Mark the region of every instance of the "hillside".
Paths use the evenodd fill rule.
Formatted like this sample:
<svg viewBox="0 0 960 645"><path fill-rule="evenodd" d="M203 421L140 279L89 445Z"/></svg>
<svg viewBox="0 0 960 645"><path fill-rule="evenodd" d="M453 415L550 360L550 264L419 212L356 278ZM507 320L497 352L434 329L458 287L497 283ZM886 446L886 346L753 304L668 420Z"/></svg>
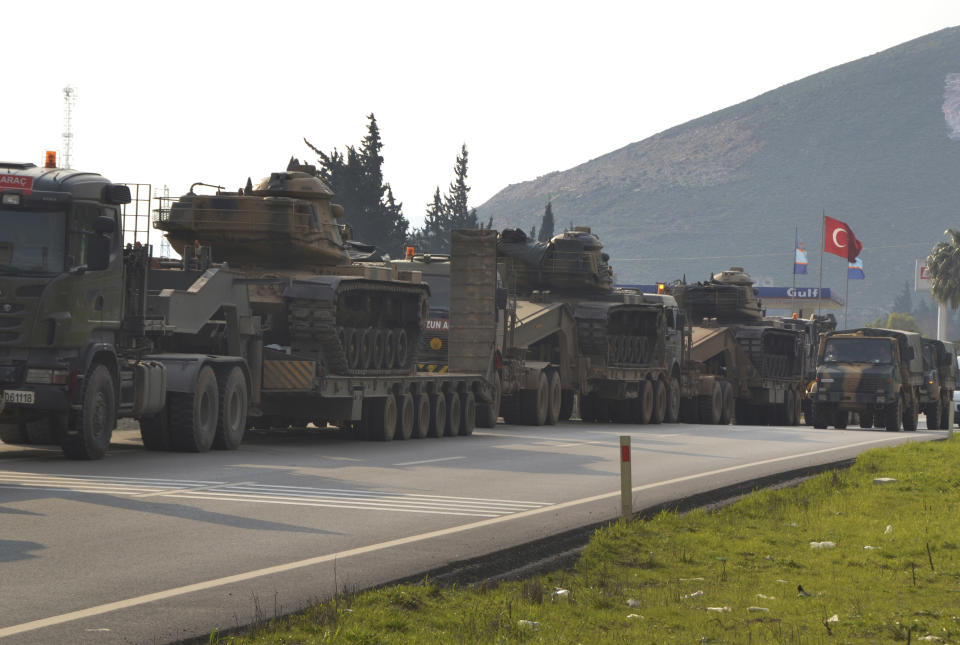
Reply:
<svg viewBox="0 0 960 645"><path fill-rule="evenodd" d="M745 102L673 128L570 169L507 187L477 209L482 222L492 215L496 228L538 226L547 200L551 197L557 225L590 225L605 243L620 282L649 282L679 278L698 279L736 263L767 285L791 284L795 226L810 252L810 275L798 277L798 285L817 286L820 212L848 222L864 245L863 257L867 280L850 282L850 325L860 324L887 310L906 279L912 283L915 259L925 257L947 227L960 227L960 28L952 27L787 85ZM825 256L823 285L843 294L846 262L836 256Z"/></svg>

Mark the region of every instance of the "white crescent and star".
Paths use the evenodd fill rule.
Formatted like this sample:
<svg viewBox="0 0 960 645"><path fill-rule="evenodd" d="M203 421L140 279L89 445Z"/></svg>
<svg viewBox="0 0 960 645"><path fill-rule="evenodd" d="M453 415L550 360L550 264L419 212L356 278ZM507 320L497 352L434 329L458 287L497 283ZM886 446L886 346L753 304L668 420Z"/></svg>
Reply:
<svg viewBox="0 0 960 645"><path fill-rule="evenodd" d="M840 233L844 233L843 229L837 227L833 232L832 236L834 244L838 247L842 248L846 246L846 244L843 244L839 241L838 236Z"/></svg>

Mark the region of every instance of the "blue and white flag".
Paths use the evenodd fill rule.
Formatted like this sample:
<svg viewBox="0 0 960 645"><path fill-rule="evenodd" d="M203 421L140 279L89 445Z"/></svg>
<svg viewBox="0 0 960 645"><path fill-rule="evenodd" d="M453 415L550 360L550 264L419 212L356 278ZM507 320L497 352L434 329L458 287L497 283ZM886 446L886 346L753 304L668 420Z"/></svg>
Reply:
<svg viewBox="0 0 960 645"><path fill-rule="evenodd" d="M794 274L807 274L807 265L808 267L807 255L803 243L797 242L796 244L795 253Z"/></svg>
<svg viewBox="0 0 960 645"><path fill-rule="evenodd" d="M861 257L857 257L855 261L848 264L848 279L854 280L865 279L865 276L862 259Z"/></svg>

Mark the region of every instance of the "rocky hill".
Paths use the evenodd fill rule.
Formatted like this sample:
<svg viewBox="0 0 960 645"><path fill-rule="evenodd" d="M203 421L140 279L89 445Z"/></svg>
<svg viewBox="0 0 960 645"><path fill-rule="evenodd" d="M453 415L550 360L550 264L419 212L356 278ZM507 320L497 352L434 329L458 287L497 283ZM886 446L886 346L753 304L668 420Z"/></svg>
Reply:
<svg viewBox="0 0 960 645"><path fill-rule="evenodd" d="M482 222L492 215L496 228L538 226L547 200L551 199L558 228L567 224L588 225L599 234L611 256L619 282L649 282L679 278L700 279L731 265L741 265L763 284L787 286L791 283L795 226L809 251L810 274L798 277L798 285L817 286L821 212L848 222L864 245L863 257L867 280L850 282L850 326L861 323L887 311L906 280L913 281L914 259L925 257L947 227L960 227L960 28L950 28L786 85L745 102L673 128L570 169L507 187L477 209ZM846 263L841 257L825 256L823 285L843 295Z"/></svg>

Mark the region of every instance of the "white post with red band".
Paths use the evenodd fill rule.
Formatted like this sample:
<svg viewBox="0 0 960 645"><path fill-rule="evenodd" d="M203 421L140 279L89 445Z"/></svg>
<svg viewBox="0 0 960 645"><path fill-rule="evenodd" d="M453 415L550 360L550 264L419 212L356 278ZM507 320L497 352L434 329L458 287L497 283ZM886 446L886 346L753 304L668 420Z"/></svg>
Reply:
<svg viewBox="0 0 960 645"><path fill-rule="evenodd" d="M632 499L631 447L631 440L630 436L620 436L620 455L621 477L621 517L628 519L632 517L633 508Z"/></svg>

